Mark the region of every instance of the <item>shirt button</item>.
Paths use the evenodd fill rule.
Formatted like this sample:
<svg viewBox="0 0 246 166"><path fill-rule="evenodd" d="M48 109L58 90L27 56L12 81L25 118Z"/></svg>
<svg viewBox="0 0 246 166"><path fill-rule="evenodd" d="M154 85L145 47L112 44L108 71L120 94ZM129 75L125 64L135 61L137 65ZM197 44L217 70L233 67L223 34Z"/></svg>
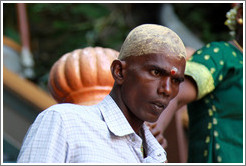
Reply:
<svg viewBox="0 0 246 166"><path fill-rule="evenodd" d="M156 156L160 157L163 155L159 154Z"/></svg>

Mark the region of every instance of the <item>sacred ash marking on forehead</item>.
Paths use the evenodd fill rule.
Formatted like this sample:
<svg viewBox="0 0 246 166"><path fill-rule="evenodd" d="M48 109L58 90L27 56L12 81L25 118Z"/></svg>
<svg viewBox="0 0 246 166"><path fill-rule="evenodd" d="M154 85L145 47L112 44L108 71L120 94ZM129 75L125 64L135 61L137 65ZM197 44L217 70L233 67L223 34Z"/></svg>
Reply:
<svg viewBox="0 0 246 166"><path fill-rule="evenodd" d="M133 29L128 35L123 44L121 48L120 53L118 58L121 60L127 57L132 56L140 56L148 54L160 54L164 53L167 54L168 52L168 56L176 56L179 58L186 58L186 51L184 45L182 41L177 34L168 28L160 25L152 24L143 24Z"/></svg>

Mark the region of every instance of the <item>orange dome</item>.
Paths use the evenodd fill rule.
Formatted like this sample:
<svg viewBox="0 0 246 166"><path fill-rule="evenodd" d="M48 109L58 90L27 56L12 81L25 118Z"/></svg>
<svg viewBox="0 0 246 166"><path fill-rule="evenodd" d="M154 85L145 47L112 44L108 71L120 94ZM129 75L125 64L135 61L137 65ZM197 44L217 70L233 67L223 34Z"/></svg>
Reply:
<svg viewBox="0 0 246 166"><path fill-rule="evenodd" d="M112 61L118 57L119 52L108 48L94 47L96 48L89 47L82 49L78 49L64 55L55 63L51 69L49 78L48 87L52 95L58 103L73 103L78 104L89 105L97 103L103 99L107 95L108 95L113 86L114 80L111 74L110 67Z"/></svg>

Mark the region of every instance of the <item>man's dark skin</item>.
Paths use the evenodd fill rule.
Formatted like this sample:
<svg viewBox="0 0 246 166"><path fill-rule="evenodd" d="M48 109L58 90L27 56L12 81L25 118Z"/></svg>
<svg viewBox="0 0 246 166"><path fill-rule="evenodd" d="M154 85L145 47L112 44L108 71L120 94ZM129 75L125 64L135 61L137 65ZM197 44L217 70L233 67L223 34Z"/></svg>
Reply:
<svg viewBox="0 0 246 166"><path fill-rule="evenodd" d="M184 74L185 66L186 62L184 57L181 57L171 54L171 56L167 50L165 53L159 54L152 54L137 56L132 56L128 57L123 60L114 60L111 66L111 70L115 83L111 92L110 95L112 97L119 107L136 133L138 133L142 125L145 121L150 122L154 122L156 121L172 99L178 94L179 89L179 85L184 79ZM170 74L173 67L177 68L177 72L174 74Z"/></svg>

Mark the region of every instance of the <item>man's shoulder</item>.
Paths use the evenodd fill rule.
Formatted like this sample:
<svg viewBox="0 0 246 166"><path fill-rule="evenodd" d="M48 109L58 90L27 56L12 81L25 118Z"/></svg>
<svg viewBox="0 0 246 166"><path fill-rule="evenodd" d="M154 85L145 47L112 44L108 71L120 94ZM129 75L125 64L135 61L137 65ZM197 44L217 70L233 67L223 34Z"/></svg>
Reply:
<svg viewBox="0 0 246 166"><path fill-rule="evenodd" d="M90 109L95 106L89 106L81 105L70 103L59 103L61 104L57 104L53 105L46 109L47 110L51 110L62 111L66 111L64 112L68 111L72 111L83 110Z"/></svg>
<svg viewBox="0 0 246 166"><path fill-rule="evenodd" d="M100 117L100 111L97 105L87 106L75 104L67 103L63 103L61 104L56 104L46 109L44 112L54 112L58 114L64 118L66 119L69 118L86 118L91 117L89 118L95 117L93 118Z"/></svg>

